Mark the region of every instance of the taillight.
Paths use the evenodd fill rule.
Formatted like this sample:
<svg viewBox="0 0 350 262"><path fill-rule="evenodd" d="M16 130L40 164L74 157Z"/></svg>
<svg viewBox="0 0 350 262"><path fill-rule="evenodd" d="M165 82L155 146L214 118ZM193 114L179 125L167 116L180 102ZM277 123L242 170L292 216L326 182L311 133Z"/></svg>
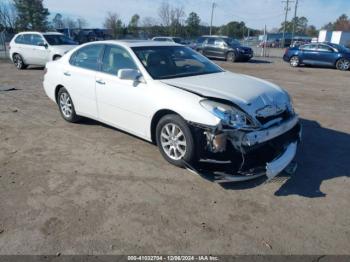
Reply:
<svg viewBox="0 0 350 262"><path fill-rule="evenodd" d="M289 49L287 47L285 50L285 53L286 55Z"/></svg>

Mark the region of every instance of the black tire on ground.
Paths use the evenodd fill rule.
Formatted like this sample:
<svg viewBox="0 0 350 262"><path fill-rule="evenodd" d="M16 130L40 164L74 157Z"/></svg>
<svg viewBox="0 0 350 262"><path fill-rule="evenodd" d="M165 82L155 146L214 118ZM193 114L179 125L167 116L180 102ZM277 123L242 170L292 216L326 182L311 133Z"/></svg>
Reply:
<svg viewBox="0 0 350 262"><path fill-rule="evenodd" d="M169 114L161 118L158 123L156 129L156 142L161 153L164 158L170 163L181 168L186 166L185 162L192 164L196 160L196 156L195 141L192 133L187 123L179 115L173 114ZM179 135L178 141L171 140ZM186 153L182 153L176 149L178 148L182 150L181 151ZM182 157L179 159L173 159L177 157ZM170 128L175 125L174 129ZM180 135L180 130L183 133ZM172 157L168 154L173 155Z"/></svg>
<svg viewBox="0 0 350 262"><path fill-rule="evenodd" d="M299 57L297 56L293 56L289 59L291 60L289 61L291 66L294 67L298 67L300 64Z"/></svg>
<svg viewBox="0 0 350 262"><path fill-rule="evenodd" d="M53 61L59 60L61 57L60 55L57 55L53 57Z"/></svg>
<svg viewBox="0 0 350 262"><path fill-rule="evenodd" d="M346 71L350 69L350 60L349 60L345 58L341 58L337 61L336 66L336 67L338 70L345 71Z"/></svg>
<svg viewBox="0 0 350 262"><path fill-rule="evenodd" d="M237 55L233 52L228 52L226 56L226 60L230 62L234 62L233 63L237 61L236 56Z"/></svg>
<svg viewBox="0 0 350 262"><path fill-rule="evenodd" d="M61 114L64 119L69 122L73 123L77 122L82 118L76 114L73 102L67 90L63 87L58 91L57 99L57 103Z"/></svg>
<svg viewBox="0 0 350 262"><path fill-rule="evenodd" d="M18 70L22 70L28 67L27 66L26 64L25 64L23 59L21 55L19 54L14 54L13 57L13 62L16 67Z"/></svg>

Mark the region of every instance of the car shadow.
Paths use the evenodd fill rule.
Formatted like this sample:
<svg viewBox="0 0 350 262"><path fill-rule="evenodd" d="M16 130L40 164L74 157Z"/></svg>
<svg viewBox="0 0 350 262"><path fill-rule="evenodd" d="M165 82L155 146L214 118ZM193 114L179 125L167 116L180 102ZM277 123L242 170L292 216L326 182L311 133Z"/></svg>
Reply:
<svg viewBox="0 0 350 262"><path fill-rule="evenodd" d="M298 150L296 160L298 167L295 173L291 175L284 172L268 182L265 176L253 180L242 182L234 182L222 183L219 185L228 190L241 190L250 189L266 183L275 183L281 185L274 194L279 197L295 195L311 198L325 197L326 193L322 192L320 188L323 182L332 179L342 177L350 177L350 159L349 155L350 149L350 134L322 127L318 122L304 119L300 119L303 128L302 133L302 141ZM228 174L235 175L234 170L237 170L237 163L205 161L202 161L191 168L195 168L196 174L209 181L214 182L219 174ZM86 125L99 125L130 135L122 130L120 130L90 119L84 118L78 123ZM137 136L132 136L139 139Z"/></svg>
<svg viewBox="0 0 350 262"><path fill-rule="evenodd" d="M282 196L297 195L310 198L325 197L326 193L321 191L322 182L340 177L350 177L349 165L350 161L350 135L342 132L322 127L318 122L302 119L301 121L303 128L302 142L299 147L296 159L298 166L296 172L292 175L283 172L278 176L267 182L266 176L250 181L240 182L222 183L221 186L226 189L237 190L241 190L253 188L264 183L274 183L281 184L280 188L275 192L275 196ZM203 166L199 170L202 177L211 181L215 181L214 177L218 170L226 169L228 173L233 170L229 165L218 167L216 163L207 167Z"/></svg>

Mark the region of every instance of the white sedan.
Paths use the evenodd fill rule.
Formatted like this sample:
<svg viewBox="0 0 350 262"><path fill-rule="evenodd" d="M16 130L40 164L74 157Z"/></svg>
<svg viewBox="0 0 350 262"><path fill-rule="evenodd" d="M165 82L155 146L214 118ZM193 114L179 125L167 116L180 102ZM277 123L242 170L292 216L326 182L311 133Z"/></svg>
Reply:
<svg viewBox="0 0 350 262"><path fill-rule="evenodd" d="M168 162L181 167L189 166L200 159L209 159L230 160L237 163L236 175L224 178L229 181L238 181L250 179L263 175L273 178L291 163L295 156L301 129L298 118L294 111L289 95L279 87L269 82L245 75L227 72L203 56L189 48L174 43L147 41L101 41L83 45L72 50L59 60L47 63L44 84L45 92L58 106L62 116L66 121L77 122L82 116L97 120L157 144L161 153Z"/></svg>

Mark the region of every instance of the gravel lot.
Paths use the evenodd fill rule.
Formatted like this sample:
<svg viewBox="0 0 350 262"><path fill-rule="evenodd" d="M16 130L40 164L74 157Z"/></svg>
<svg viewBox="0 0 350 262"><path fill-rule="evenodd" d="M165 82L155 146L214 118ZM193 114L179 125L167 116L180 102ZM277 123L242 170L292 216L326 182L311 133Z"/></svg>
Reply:
<svg viewBox="0 0 350 262"><path fill-rule="evenodd" d="M279 59L232 64L220 61L215 61L226 69L259 77L276 83L287 89L293 97L296 109L303 120L303 142L298 153L299 168L293 176L282 175L267 184L263 179L250 182L222 186L188 171L171 166L163 159L155 146L137 138L91 120L85 120L78 124L69 124L62 119L56 106L45 96L42 86L43 71L39 67L18 72L10 63L0 60L0 87L10 87L16 89L11 91L0 91L0 254L116 254L326 254L350 254L350 83L350 72L342 72L331 69L301 68L293 69Z"/></svg>

